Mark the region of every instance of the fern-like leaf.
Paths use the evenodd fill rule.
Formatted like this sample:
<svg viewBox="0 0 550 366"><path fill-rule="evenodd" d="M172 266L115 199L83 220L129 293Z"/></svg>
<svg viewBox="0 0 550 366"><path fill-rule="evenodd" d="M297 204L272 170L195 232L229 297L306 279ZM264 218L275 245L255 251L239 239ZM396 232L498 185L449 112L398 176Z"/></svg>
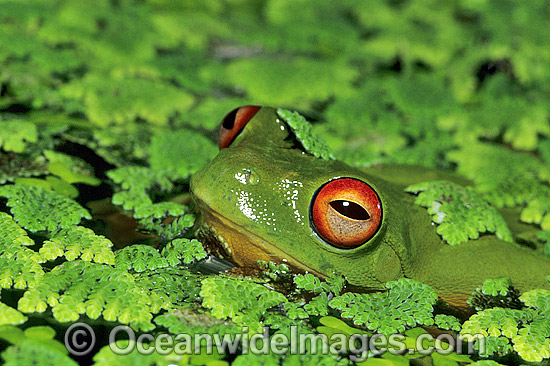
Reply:
<svg viewBox="0 0 550 366"><path fill-rule="evenodd" d="M111 241L102 236L96 235L92 230L79 226L74 226L67 229L62 230L46 241L43 244L39 251L42 256L47 260L53 260L59 257L63 256L70 261L80 259L87 261L93 261L97 263L111 264L115 264L115 257L111 248L112 244Z"/></svg>
<svg viewBox="0 0 550 366"><path fill-rule="evenodd" d="M403 331L408 327L413 327L417 325L431 325L435 322L432 317L433 307L437 298L437 294L430 286L408 279L400 279L386 284L389 291L371 294L360 294L349 292L334 298L329 302L329 306L342 312L342 317L350 319L357 325L364 325L370 330L377 331L383 334L390 334Z"/></svg>
<svg viewBox="0 0 550 366"><path fill-rule="evenodd" d="M451 246L479 237L480 233L490 232L495 233L498 238L507 241L512 241L512 235L505 221L496 209L488 204L484 199L482 195L470 187L463 187L449 181L431 181L408 186L405 191L419 194L414 203L428 209L428 213L432 214L432 221L439 225L437 231Z"/></svg>
<svg viewBox="0 0 550 366"><path fill-rule="evenodd" d="M11 216L4 212L0 212L0 288L8 288L13 287L21 289L36 283L44 275L44 271L40 263L44 262L44 258L38 253L26 247L34 245L34 241L28 237L26 232L15 222Z"/></svg>
<svg viewBox="0 0 550 366"><path fill-rule="evenodd" d="M97 319L101 314L106 321L118 321L125 324L130 324L138 329L148 330L153 328L151 321L153 314L163 309L168 309L172 305L166 296L152 288L148 288L139 283L133 275L123 270L106 265L77 260L56 266L52 271L48 272L36 286L26 291L18 303L18 309L24 313L43 312L50 306L55 319L61 322L75 322L83 313L93 319Z"/></svg>
<svg viewBox="0 0 550 366"><path fill-rule="evenodd" d="M34 232L44 230L54 231L61 228L66 228L79 223L82 218L91 219L91 215L75 201L64 197L54 192L51 192L43 188L23 185L9 185L0 187L0 196L8 198L7 204L10 208L15 220L22 226L28 230Z"/></svg>
<svg viewBox="0 0 550 366"><path fill-rule="evenodd" d="M13 121L0 121L0 148L2 148L6 151L11 151L19 153L24 151L27 142L36 142L38 137L36 126L32 123L25 121L11 120Z"/></svg>
<svg viewBox="0 0 550 366"><path fill-rule="evenodd" d="M145 245L135 244L136 245L129 246L117 251L115 259L116 267L126 270L132 269L137 272L142 272L148 270L153 270L159 268L163 268L169 265L168 261L158 252L158 250L150 246Z"/></svg>
<svg viewBox="0 0 550 366"><path fill-rule="evenodd" d="M24 323L28 318L21 313L17 310L3 303L0 303L0 325L16 325Z"/></svg>
<svg viewBox="0 0 550 366"><path fill-rule="evenodd" d="M189 264L195 261L205 258L207 254L203 248L202 243L195 239L189 239L179 238L181 239L176 239L167 244L167 246L163 249L162 254L166 259L171 266L174 266L178 264L182 261L186 264Z"/></svg>

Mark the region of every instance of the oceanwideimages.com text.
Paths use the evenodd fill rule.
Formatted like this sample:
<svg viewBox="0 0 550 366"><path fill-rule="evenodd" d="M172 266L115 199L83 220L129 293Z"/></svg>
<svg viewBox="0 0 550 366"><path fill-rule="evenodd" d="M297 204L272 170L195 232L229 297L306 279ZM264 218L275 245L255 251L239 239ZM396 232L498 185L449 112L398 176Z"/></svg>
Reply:
<svg viewBox="0 0 550 366"><path fill-rule="evenodd" d="M445 355L453 352L460 353L485 355L485 339L481 334L468 338L477 340L475 350L472 342L467 342L458 336L444 333L435 337L428 333L422 334L412 338L399 334L386 335L348 334L335 333L330 335L300 332L297 326L289 327L288 332L271 334L269 327L264 327L263 332L251 335L247 326L243 327L240 333L215 334L203 333L190 334L184 333L175 335L166 333L158 334L136 334L130 327L121 325L114 328L109 334L109 347L115 354L125 355L135 351L145 355L156 353L163 355L174 354L178 355L217 354L246 354L265 355L269 354L282 355L316 354L349 356L351 360L358 361L388 352L394 354L415 354L428 355L434 352ZM95 346L95 335L91 327L83 323L76 323L68 329L65 335L65 346L73 355L85 355Z"/></svg>

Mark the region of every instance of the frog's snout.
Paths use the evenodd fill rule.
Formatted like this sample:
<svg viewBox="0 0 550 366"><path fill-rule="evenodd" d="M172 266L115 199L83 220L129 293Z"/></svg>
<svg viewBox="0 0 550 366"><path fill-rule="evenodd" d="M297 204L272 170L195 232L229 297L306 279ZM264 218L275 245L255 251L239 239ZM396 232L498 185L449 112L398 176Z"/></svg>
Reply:
<svg viewBox="0 0 550 366"><path fill-rule="evenodd" d="M257 180L257 176L249 170L240 168L235 164L227 164L231 159L226 158L225 148L218 153L218 155L209 164L203 167L193 175L190 181L190 191L193 198L196 202L198 200L204 202L207 206L212 207L219 206L224 199L228 197L228 193L232 190L228 187L232 184L227 180L252 181Z"/></svg>

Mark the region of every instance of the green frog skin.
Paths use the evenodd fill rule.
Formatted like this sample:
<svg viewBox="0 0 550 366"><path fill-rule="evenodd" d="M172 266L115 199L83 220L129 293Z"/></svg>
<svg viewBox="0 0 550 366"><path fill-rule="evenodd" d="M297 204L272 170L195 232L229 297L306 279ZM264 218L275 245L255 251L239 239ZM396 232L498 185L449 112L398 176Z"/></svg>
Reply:
<svg viewBox="0 0 550 366"><path fill-rule="evenodd" d="M493 235L483 235L478 239L451 246L441 239L426 209L414 204L414 196L403 190L409 184L443 178L464 185L468 182L454 175L412 166L389 166L359 169L334 160L323 160L306 153L298 146L290 129L273 108L248 106L233 111L224 119L219 136L220 151L213 161L194 175L191 181L191 194L201 214L202 231L215 238L225 255L239 266L257 267L257 259L289 264L292 269L325 277L335 273L345 275L349 284L365 289L384 289L385 282L405 277L432 285L443 300L456 307L464 307L467 297L488 278L508 277L520 292L536 288L549 288L550 261L532 249L500 240ZM347 185L357 185L356 192L348 193Z"/></svg>

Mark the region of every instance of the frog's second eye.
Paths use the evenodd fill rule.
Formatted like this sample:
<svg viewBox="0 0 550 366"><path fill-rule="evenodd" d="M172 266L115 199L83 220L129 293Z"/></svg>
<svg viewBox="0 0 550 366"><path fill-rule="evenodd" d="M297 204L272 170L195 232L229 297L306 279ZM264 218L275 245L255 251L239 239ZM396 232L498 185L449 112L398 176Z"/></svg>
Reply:
<svg viewBox="0 0 550 366"><path fill-rule="evenodd" d="M323 239L334 246L341 248L356 248L374 236L380 226L382 211L380 200L373 188L358 179L348 178L340 178L328 182L318 190L313 198L310 210L314 229Z"/></svg>
<svg viewBox="0 0 550 366"><path fill-rule="evenodd" d="M220 126L218 136L218 144L220 149L228 147L232 142L242 131L245 126L261 107L257 106L245 106L234 109L226 115Z"/></svg>

